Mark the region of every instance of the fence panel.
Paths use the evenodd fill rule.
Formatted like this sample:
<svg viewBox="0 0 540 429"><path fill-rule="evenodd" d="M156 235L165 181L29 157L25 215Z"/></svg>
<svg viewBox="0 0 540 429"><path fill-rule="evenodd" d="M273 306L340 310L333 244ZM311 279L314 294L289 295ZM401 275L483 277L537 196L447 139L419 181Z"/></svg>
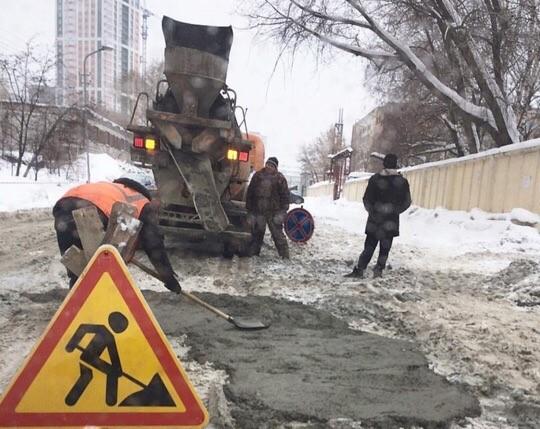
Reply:
<svg viewBox="0 0 540 429"><path fill-rule="evenodd" d="M469 210L476 207L489 212L507 212L516 207L523 208L536 213L540 213L540 139L537 139L465 157L402 169L402 174L409 180L413 203L426 208L442 207L453 210ZM366 188L368 179L345 182L343 196L352 201L361 201ZM319 183L308 188L306 196L333 196L333 183Z"/></svg>

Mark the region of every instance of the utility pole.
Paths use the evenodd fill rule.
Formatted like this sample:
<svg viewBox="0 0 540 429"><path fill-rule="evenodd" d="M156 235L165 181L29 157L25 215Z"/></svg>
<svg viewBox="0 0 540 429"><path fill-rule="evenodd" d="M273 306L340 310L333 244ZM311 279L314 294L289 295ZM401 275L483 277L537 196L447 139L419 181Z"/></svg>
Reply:
<svg viewBox="0 0 540 429"><path fill-rule="evenodd" d="M335 125L335 143L334 141L335 148L333 148L337 151L341 149L343 144L343 108L340 108L339 110L337 123Z"/></svg>
<svg viewBox="0 0 540 429"><path fill-rule="evenodd" d="M87 84L87 61L89 57L100 52L105 51L112 51L114 48L104 45L99 48L91 52L86 55L83 61L83 96L84 100L83 113L83 134L84 144L86 152L87 176L87 183L89 183L91 178L90 175L89 147L87 133L87 111L88 107Z"/></svg>
<svg viewBox="0 0 540 429"><path fill-rule="evenodd" d="M333 196L334 200L339 199L341 196L346 179L350 171L350 161L352 152L352 148L343 148L343 108L339 108L338 120L335 124L334 154L330 156L331 162L330 170L334 181L334 189Z"/></svg>

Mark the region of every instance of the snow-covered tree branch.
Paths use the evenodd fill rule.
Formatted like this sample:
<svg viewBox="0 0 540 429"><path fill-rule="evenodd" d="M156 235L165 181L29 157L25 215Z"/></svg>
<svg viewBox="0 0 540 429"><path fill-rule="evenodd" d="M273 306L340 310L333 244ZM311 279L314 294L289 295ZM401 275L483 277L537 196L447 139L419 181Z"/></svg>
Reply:
<svg viewBox="0 0 540 429"><path fill-rule="evenodd" d="M480 148L479 135L489 135L493 143L487 146L502 146L520 141L528 113L539 96L538 71L540 30L537 0L522 0L516 3L499 0L384 0L372 1L350 0L257 0L251 14L253 26L295 51L303 44L317 44L321 52L326 45L368 59L378 73L397 73L402 76L409 75L418 81L447 108L449 121L458 125L463 152L475 151Z"/></svg>

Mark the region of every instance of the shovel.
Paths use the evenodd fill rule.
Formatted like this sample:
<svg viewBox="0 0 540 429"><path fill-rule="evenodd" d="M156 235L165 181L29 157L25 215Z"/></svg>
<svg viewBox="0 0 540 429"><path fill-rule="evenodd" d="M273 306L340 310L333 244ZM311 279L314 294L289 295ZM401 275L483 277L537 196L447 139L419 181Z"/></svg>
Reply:
<svg viewBox="0 0 540 429"><path fill-rule="evenodd" d="M135 392L128 396L121 402L120 401L119 406L147 406L151 407L156 406L175 406L174 400L171 397L158 373L153 376L150 382L146 385L140 381L124 372L121 374L142 388L140 391Z"/></svg>
<svg viewBox="0 0 540 429"><path fill-rule="evenodd" d="M150 407L157 406L175 406L175 402L172 398L158 373L154 374L150 382L146 384L127 373L122 371L121 375L142 388L142 389L127 396L118 406L138 406L142 407L146 406ZM78 345L75 348L85 353L85 349Z"/></svg>
<svg viewBox="0 0 540 429"><path fill-rule="evenodd" d="M181 294L187 297L196 303L207 309L226 320L237 328L244 330L259 330L268 328L269 326L257 320L242 318L235 318L214 307L196 296L186 291L182 290ZM162 281L158 273L134 258L132 258L130 262L148 274L160 281Z"/></svg>

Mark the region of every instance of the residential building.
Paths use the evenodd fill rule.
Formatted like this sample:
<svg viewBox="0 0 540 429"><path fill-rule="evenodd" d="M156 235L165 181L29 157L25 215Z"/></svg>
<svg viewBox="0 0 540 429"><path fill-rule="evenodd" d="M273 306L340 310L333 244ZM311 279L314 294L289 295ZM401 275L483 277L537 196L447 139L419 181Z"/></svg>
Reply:
<svg viewBox="0 0 540 429"><path fill-rule="evenodd" d="M386 153L395 153L399 158L402 165L408 165L408 137L406 123L404 122L407 114L406 110L406 106L400 103L388 103L374 109L368 114L356 122L353 126L351 138L351 146L353 150L351 158L351 164L350 171L361 172L377 172L382 167L381 160Z"/></svg>
<svg viewBox="0 0 540 429"><path fill-rule="evenodd" d="M381 137L383 132L383 120L385 113L385 106L374 109L364 117L355 122L353 126L351 138L351 146L353 150L351 157L351 171L377 171L380 167L379 163L370 156L372 152L383 152L387 151L393 142L382 141Z"/></svg>
<svg viewBox="0 0 540 429"><path fill-rule="evenodd" d="M86 55L102 46L109 46L114 50L96 53L87 59L87 87L89 103L108 110L126 114L130 112L135 96L135 77L140 75L142 42L141 28L142 24L142 6L140 0L56 0L56 33L57 65L57 102L62 105L70 105L77 102L82 105L84 79L83 75L84 61Z"/></svg>

